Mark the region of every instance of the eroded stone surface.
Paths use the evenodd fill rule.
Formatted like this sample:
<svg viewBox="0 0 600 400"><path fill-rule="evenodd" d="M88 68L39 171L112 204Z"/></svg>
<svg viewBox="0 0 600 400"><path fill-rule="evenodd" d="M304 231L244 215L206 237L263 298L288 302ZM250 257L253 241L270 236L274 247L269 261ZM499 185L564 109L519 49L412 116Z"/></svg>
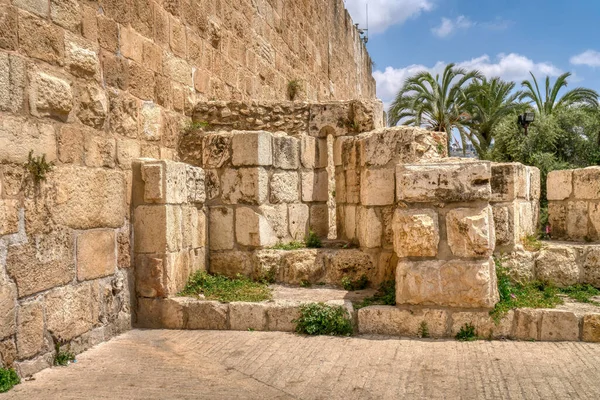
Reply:
<svg viewBox="0 0 600 400"><path fill-rule="evenodd" d="M393 224L394 240L394 250L399 257L435 257L438 252L439 236L438 215L433 209L419 209L415 210L397 209L394 214Z"/></svg>
<svg viewBox="0 0 600 400"><path fill-rule="evenodd" d="M488 206L483 208L465 208L453 209L446 214L446 228L448 239L448 244L453 254L459 257L482 257L491 255L495 247L495 235L492 211L492 207Z"/></svg>

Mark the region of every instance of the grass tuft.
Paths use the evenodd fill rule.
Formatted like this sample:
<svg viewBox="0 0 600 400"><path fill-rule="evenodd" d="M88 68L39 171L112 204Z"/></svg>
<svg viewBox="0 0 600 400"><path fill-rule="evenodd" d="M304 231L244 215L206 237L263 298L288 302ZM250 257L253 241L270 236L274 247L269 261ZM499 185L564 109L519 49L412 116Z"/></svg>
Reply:
<svg viewBox="0 0 600 400"><path fill-rule="evenodd" d="M302 334L315 335L348 336L352 334L353 330L352 324L345 308L341 306L328 305L323 303L311 303L300 306L301 315L298 319L293 321L296 325L296 332Z"/></svg>
<svg viewBox="0 0 600 400"><path fill-rule="evenodd" d="M318 235L314 232L311 229L305 240L306 247L309 248L321 248L322 246L322 242Z"/></svg>
<svg viewBox="0 0 600 400"><path fill-rule="evenodd" d="M211 275L203 271L197 271L189 280L185 288L180 294L184 296L193 296L204 295L207 300L215 300L223 302L245 301L248 302L258 302L272 299L272 291L265 282L255 282L246 277L239 275L234 279L218 275Z"/></svg>
<svg viewBox="0 0 600 400"><path fill-rule="evenodd" d="M395 280L390 280L382 283L378 291L374 296L366 298L359 303L354 304L354 308L358 309L374 305L396 305Z"/></svg>
<svg viewBox="0 0 600 400"><path fill-rule="evenodd" d="M61 350L60 346L57 342L55 346L56 352L56 354L54 360L54 365L57 366L66 366L71 362L75 361L75 355L69 351L65 351Z"/></svg>
<svg viewBox="0 0 600 400"><path fill-rule="evenodd" d="M419 327L418 332L418 336L421 338L429 338L429 330L428 325L426 321L422 321Z"/></svg>
<svg viewBox="0 0 600 400"><path fill-rule="evenodd" d="M366 288L369 282L367 276L363 274L363 275L353 281L349 276L344 276L341 281L341 285L345 290L349 291L362 290Z"/></svg>
<svg viewBox="0 0 600 400"><path fill-rule="evenodd" d="M0 368L0 394L8 391L16 385L20 383L20 379L14 369L10 369Z"/></svg>
<svg viewBox="0 0 600 400"><path fill-rule="evenodd" d="M542 243L538 238L537 236L533 235L528 235L524 237L523 236L522 241L523 247L528 251L534 252L539 251L542 247Z"/></svg>
<svg viewBox="0 0 600 400"><path fill-rule="evenodd" d="M477 340L477 337L475 327L470 323L466 323L466 324L462 326L456 336L456 340L463 341L472 341Z"/></svg>
<svg viewBox="0 0 600 400"><path fill-rule="evenodd" d="M272 249L289 251L294 250L301 249L306 247L305 243L301 241L292 241L288 243L283 243L281 242L272 247Z"/></svg>
<svg viewBox="0 0 600 400"><path fill-rule="evenodd" d="M584 303L588 303L600 306L600 302L594 301L590 298L597 296L600 296L600 290L588 284L587 285L578 284L565 288L559 289L560 293L564 294L577 301Z"/></svg>

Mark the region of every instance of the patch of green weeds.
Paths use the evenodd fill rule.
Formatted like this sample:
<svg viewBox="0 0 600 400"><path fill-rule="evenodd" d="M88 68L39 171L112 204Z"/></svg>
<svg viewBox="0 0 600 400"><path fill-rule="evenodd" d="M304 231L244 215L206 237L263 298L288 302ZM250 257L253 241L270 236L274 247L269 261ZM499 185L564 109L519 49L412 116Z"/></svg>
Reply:
<svg viewBox="0 0 600 400"><path fill-rule="evenodd" d="M71 362L75 361L75 355L72 353L68 351L62 350L59 343L56 343L55 348L56 352L54 360L54 365L57 366L66 366Z"/></svg>
<svg viewBox="0 0 600 400"><path fill-rule="evenodd" d="M289 80L287 87L287 92L289 100L294 101L298 94L302 91L301 82L300 80L295 79L290 81Z"/></svg>
<svg viewBox="0 0 600 400"><path fill-rule="evenodd" d="M234 279L218 275L211 275L203 271L197 271L189 280L185 288L180 294L184 296L193 296L202 295L209 300L215 300L223 302L243 301L250 302L258 302L272 299L272 291L265 282L255 282L246 277L239 275Z"/></svg>
<svg viewBox="0 0 600 400"><path fill-rule="evenodd" d="M265 284L270 284L275 283L276 279L276 270L273 268L267 270L263 270L259 277L258 275L257 282L259 282Z"/></svg>
<svg viewBox="0 0 600 400"><path fill-rule="evenodd" d="M305 240L305 244L307 248L322 248L322 242L318 235L313 231L311 229Z"/></svg>
<svg viewBox="0 0 600 400"><path fill-rule="evenodd" d="M29 153L27 162L24 166L27 171L29 172L35 183L38 184L42 181L46 181L48 173L52 171L54 167L54 162L47 163L46 158L46 154L39 156L34 157L33 155L34 151L32 149Z"/></svg>
<svg viewBox="0 0 600 400"><path fill-rule="evenodd" d="M418 332L418 336L421 338L429 338L429 330L428 325L426 321L422 321L419 327Z"/></svg>
<svg viewBox="0 0 600 400"><path fill-rule="evenodd" d="M303 279L305 280L301 280L300 285L301 287L308 288L312 286L311 282L309 280Z"/></svg>
<svg viewBox="0 0 600 400"><path fill-rule="evenodd" d="M354 308L358 309L369 306L376 305L396 305L395 280L390 280L382 283L379 288L376 294L373 296L366 298L359 303L354 304Z"/></svg>
<svg viewBox="0 0 600 400"><path fill-rule="evenodd" d="M369 282L367 276L363 274L359 278L352 280L349 276L344 276L341 280L341 285L345 290L349 291L362 290L366 288Z"/></svg>
<svg viewBox="0 0 600 400"><path fill-rule="evenodd" d="M528 235L522 238L522 243L525 249L525 250L533 252L538 251L542 248L542 243L538 238L536 235Z"/></svg>
<svg viewBox="0 0 600 400"><path fill-rule="evenodd" d="M590 298L597 296L600 296L600 290L588 284L588 285L577 284L566 288L562 288L558 289L560 293L564 294L577 301L584 303L588 303L600 306L600 302L594 301Z"/></svg>
<svg viewBox="0 0 600 400"><path fill-rule="evenodd" d="M470 323L465 323L460 329L456 336L456 340L463 341L472 341L477 340L477 338L475 326Z"/></svg>
<svg viewBox="0 0 600 400"><path fill-rule="evenodd" d="M20 379L18 375L14 369L10 369L0 368L0 394L8 391L16 385L20 383Z"/></svg>
<svg viewBox="0 0 600 400"><path fill-rule="evenodd" d="M305 243L301 241L292 241L288 243L279 242L274 246L271 249L288 251L300 249L307 247Z"/></svg>
<svg viewBox="0 0 600 400"><path fill-rule="evenodd" d="M210 125L208 122L204 121L198 121L196 122L192 121L187 124L184 128L184 132L186 133L190 133L192 132L206 130Z"/></svg>
<svg viewBox="0 0 600 400"><path fill-rule="evenodd" d="M311 303L300 306L300 317L293 321L296 325L296 333L312 335L325 335L348 336L352 334L353 328L347 312L345 308L341 306L329 305L322 303Z"/></svg>

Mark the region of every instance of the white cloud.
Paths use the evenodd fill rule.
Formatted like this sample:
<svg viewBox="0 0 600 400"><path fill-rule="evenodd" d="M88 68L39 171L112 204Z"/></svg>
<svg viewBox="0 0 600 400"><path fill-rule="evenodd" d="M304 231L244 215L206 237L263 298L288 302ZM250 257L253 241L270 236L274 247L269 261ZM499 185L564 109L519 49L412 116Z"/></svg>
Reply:
<svg viewBox="0 0 600 400"><path fill-rule="evenodd" d="M442 18L441 25L432 29L433 34L441 38L447 37L453 33L457 30L462 29L467 29L475 25L466 17L462 15L453 20L446 18Z"/></svg>
<svg viewBox="0 0 600 400"><path fill-rule="evenodd" d="M574 56L570 58L570 63L574 65L585 65L591 67L600 67L600 52L592 50L588 50L580 54Z"/></svg>
<svg viewBox="0 0 600 400"><path fill-rule="evenodd" d="M382 33L390 27L394 25L401 24L410 18L418 17L422 12L431 11L434 7L434 0L368 0L369 6L369 29L371 34ZM366 8L367 0L345 0L346 6L355 23L359 23L362 28L366 27Z"/></svg>
<svg viewBox="0 0 600 400"><path fill-rule="evenodd" d="M559 76L563 71L551 64L552 63L542 62L537 63L527 57L513 53L510 54L499 54L493 62L488 55L457 63L457 66L470 70L476 69L486 76L489 77L499 76L506 80L516 81L518 86L522 80L530 78L529 71L533 72L538 78L542 76ZM429 71L434 75L442 72L447 63L443 62L438 62L431 67L420 65L411 65L404 68L398 68L388 67L383 71L376 70L373 75L377 83L377 96L382 99L387 109L402 86L406 78L420 71Z"/></svg>

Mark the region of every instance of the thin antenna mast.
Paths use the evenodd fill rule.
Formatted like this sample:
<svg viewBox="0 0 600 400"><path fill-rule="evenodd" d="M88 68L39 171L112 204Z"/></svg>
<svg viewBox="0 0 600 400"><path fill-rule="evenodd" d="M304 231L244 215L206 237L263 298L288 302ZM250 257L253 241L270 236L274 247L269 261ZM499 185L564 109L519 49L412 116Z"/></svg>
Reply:
<svg viewBox="0 0 600 400"><path fill-rule="evenodd" d="M369 39L369 11L368 4L369 6L368 0L366 0L366 34L365 43L367 43Z"/></svg>

